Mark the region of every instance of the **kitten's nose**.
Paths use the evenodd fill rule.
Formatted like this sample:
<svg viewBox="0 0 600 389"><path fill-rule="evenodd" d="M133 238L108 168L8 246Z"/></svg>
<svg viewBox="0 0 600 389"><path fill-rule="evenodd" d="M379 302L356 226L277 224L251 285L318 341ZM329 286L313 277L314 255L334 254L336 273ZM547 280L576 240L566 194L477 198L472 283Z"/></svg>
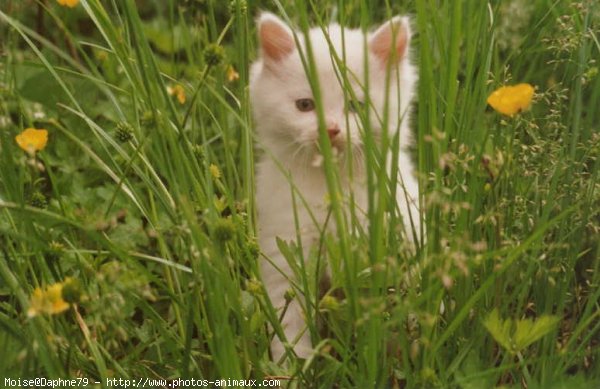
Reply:
<svg viewBox="0 0 600 389"><path fill-rule="evenodd" d="M341 132L339 128L337 126L326 129L330 140L332 140Z"/></svg>

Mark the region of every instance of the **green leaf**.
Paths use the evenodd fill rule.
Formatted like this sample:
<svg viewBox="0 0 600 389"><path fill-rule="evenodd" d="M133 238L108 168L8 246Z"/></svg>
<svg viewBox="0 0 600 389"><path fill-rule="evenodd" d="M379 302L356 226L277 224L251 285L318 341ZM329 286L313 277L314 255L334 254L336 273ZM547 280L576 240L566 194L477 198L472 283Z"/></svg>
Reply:
<svg viewBox="0 0 600 389"><path fill-rule="evenodd" d="M145 34L149 41L161 52L167 54L174 54L184 49L195 41L199 35L197 30L183 25L170 25L163 19L156 19L149 23L146 23L143 28ZM189 40L191 37L191 43Z"/></svg>
<svg viewBox="0 0 600 389"><path fill-rule="evenodd" d="M516 329L514 339L517 348L521 350L527 347L555 329L556 326L560 319L558 316L543 315L534 321L530 319L520 320L516 321Z"/></svg>
<svg viewBox="0 0 600 389"><path fill-rule="evenodd" d="M494 309L490 314L484 321L483 323L485 327L490 333L496 342L500 344L503 348L510 351L514 348L511 345L511 324L510 320L504 321L500 319L499 314L497 309Z"/></svg>
<svg viewBox="0 0 600 389"><path fill-rule="evenodd" d="M513 354L518 353L550 332L555 328L560 319L558 316L544 315L535 320L530 319L516 320L506 319L508 320L502 320L499 315L498 310L494 309L483 322L485 327L497 343L501 345L504 349Z"/></svg>

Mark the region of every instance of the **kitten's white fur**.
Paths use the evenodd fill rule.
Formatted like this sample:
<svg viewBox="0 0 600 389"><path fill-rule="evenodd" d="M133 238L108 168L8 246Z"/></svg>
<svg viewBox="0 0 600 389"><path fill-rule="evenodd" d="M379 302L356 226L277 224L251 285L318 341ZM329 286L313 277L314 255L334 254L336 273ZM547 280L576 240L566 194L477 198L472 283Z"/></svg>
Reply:
<svg viewBox="0 0 600 389"><path fill-rule="evenodd" d="M259 238L261 249L266 258L261 264L262 277L273 305L279 310L285 305L284 295L291 285L288 279L294 279L293 271L277 247L276 236L285 241L295 241L297 236L290 180L297 191L295 195L300 234L305 254L316 241L328 215L327 200L328 193L323 167L319 166L318 135L318 123L316 111L302 112L296 106L296 100L313 96L298 50L305 52L304 35L297 33L300 49L296 47L293 32L282 20L267 12L259 17L258 23L261 58L252 65L251 72L250 92L259 142L266 152L257 166L257 195ZM401 150L397 162L399 173L396 201L406 227L407 236L412 239L413 231L419 232L418 183L414 177L413 164L405 148L410 144L409 121L409 106L413 96L417 75L409 59L410 28L407 17L394 17L374 32L366 35L367 48L369 97L371 108L371 126L375 132L387 131L391 136L399 130ZM328 40L339 57L344 58L354 90L359 100L367 101L362 86L365 81L365 34L359 30L343 29L336 23L327 28L327 38L320 28L311 29L309 33L322 95L322 106L327 128L338 128L342 131L332 139L342 154L351 146L354 158L361 156L362 136L354 113L348 113L343 89L337 75ZM282 320L282 326L288 343L298 339L293 348L297 356L305 358L311 354L311 344L301 305L297 299L292 300ZM366 213L367 207L366 181L361 161L354 170L352 180L348 176L348 169L341 167L339 177L345 193L353 193L355 206ZM276 335L270 348L274 359L279 360L285 351L282 341ZM377 118L383 115L388 83L389 125L385 130ZM342 31L345 47L342 48Z"/></svg>

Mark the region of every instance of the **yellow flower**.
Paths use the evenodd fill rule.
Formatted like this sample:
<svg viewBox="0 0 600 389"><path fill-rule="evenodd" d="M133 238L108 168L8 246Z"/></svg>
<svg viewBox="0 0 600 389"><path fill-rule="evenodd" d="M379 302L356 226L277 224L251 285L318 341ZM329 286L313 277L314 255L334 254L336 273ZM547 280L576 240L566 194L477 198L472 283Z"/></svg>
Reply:
<svg viewBox="0 0 600 389"><path fill-rule="evenodd" d="M72 8L78 5L79 1L80 0L57 0L57 1L60 5L65 6Z"/></svg>
<svg viewBox="0 0 600 389"><path fill-rule="evenodd" d="M239 74L232 65L227 66L226 75L228 81L231 82L238 80L240 76L239 75Z"/></svg>
<svg viewBox="0 0 600 389"><path fill-rule="evenodd" d="M215 164L211 164L209 167L210 172L213 178L215 179L219 179L221 176L221 174L220 170Z"/></svg>
<svg viewBox="0 0 600 389"><path fill-rule="evenodd" d="M487 102L490 105L497 111L505 115L512 116L517 113L528 109L532 100L534 92L534 88L529 84L524 83L513 86L505 86L500 88L495 91L488 97Z"/></svg>
<svg viewBox="0 0 600 389"><path fill-rule="evenodd" d="M48 131L44 129L27 128L21 133L15 137L15 139L19 147L31 154L33 154L37 151L44 149L47 143L48 139Z"/></svg>
<svg viewBox="0 0 600 389"><path fill-rule="evenodd" d="M172 96L176 96L176 97L180 104L184 104L186 101L186 96L184 88L180 84L173 86L168 86L167 89L168 94Z"/></svg>
<svg viewBox="0 0 600 389"><path fill-rule="evenodd" d="M65 282L52 284L44 289L38 288L35 289L30 299L30 305L27 313L28 317L33 317L42 314L47 314L52 315L61 313L68 309L70 305L63 298L62 294L63 288L67 283L71 282L69 278L64 281Z"/></svg>

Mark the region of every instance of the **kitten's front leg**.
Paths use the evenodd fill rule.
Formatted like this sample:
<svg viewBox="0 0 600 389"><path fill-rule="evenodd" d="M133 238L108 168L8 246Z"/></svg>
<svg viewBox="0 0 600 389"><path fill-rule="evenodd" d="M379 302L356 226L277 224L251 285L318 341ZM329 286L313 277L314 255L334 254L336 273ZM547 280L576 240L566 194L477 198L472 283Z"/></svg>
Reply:
<svg viewBox="0 0 600 389"><path fill-rule="evenodd" d="M285 311L281 323L284 333L287 342L291 344L296 355L301 358L307 358L310 354L312 349L310 335L306 322L303 310L299 300L304 297L296 291L297 295L288 302L286 300L285 294L291 287L290 279L294 279L294 273L286 259L278 250L274 242L269 242L262 247L271 246L272 250L266 250L272 255L266 255L271 261L263 259L261 263L261 270L263 281L265 285L270 299L279 316ZM285 353L285 346L276 333L271 343L271 352L274 361L279 361Z"/></svg>

